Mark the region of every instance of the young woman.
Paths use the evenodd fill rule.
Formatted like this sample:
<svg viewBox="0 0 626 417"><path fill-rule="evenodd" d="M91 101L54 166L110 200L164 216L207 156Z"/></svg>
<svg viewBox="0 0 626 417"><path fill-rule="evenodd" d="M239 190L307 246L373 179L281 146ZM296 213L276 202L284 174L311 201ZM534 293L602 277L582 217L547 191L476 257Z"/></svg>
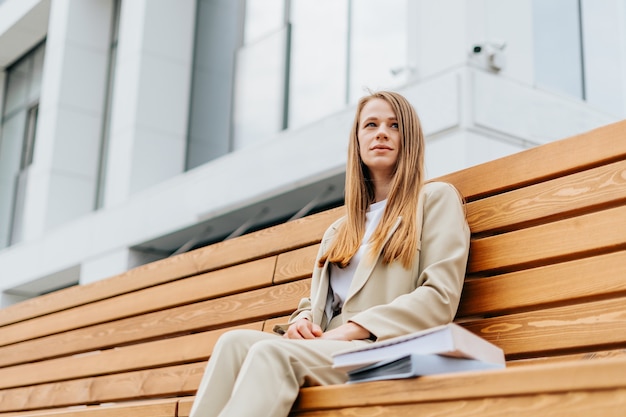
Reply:
<svg viewBox="0 0 626 417"><path fill-rule="evenodd" d="M287 324L275 329L282 337L258 331L244 330L227 332L218 340L198 390L190 417L287 416L301 386L344 383L347 375L332 368L332 354L337 351L359 346L451 322L456 312L463 283L469 248L469 231L461 199L454 187L445 183L424 183L424 141L420 123L414 109L403 96L392 92L378 92L362 98L358 105L350 137L345 196L346 215L332 225L324 234L313 274L310 297L302 300Z"/></svg>

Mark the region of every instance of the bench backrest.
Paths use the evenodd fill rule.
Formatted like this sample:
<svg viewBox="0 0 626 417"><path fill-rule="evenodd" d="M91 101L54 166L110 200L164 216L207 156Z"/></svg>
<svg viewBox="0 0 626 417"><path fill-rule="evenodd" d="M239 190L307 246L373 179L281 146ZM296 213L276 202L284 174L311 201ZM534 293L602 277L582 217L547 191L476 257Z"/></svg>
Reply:
<svg viewBox="0 0 626 417"><path fill-rule="evenodd" d="M322 233L342 212L334 209L143 266L104 281L59 291L0 310L0 412L192 395L196 389L215 340L224 331L237 326L267 330L293 310L300 298L308 294L311 270ZM595 354L599 351L618 352L626 347L626 130L626 121L441 177L456 186L466 198L472 241L466 284L456 321L503 348L509 360L543 358L569 354Z"/></svg>

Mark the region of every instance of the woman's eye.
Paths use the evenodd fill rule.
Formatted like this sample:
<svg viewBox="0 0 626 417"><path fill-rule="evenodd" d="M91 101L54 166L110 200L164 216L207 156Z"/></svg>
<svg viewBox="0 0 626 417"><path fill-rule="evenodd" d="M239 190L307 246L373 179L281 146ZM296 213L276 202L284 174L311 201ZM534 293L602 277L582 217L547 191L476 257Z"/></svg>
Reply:
<svg viewBox="0 0 626 417"><path fill-rule="evenodd" d="M399 127L398 123L392 123L391 127L393 128L397 128Z"/></svg>
<svg viewBox="0 0 626 417"><path fill-rule="evenodd" d="M376 124L374 122L370 122L366 124L366 127L376 127Z"/></svg>

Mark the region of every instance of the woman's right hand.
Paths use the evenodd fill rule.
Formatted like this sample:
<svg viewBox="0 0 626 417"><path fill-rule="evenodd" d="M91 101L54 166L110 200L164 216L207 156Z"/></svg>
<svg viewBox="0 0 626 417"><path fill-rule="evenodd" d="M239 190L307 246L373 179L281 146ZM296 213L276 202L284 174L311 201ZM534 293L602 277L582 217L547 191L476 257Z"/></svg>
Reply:
<svg viewBox="0 0 626 417"><path fill-rule="evenodd" d="M323 335L323 331L319 325L313 323L307 319L302 318L298 320L290 325L285 333L284 332L283 338L294 339L314 339Z"/></svg>

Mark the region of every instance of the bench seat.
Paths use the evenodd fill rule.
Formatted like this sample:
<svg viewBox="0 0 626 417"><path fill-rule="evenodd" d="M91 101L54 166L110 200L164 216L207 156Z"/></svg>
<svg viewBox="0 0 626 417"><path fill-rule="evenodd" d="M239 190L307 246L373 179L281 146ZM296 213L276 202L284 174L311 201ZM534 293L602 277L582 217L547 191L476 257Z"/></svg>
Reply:
<svg viewBox="0 0 626 417"><path fill-rule="evenodd" d="M626 121L470 168L439 178L455 185L464 196L472 235L466 282L455 322L503 348L507 359L507 369L358 384L303 388L292 414L303 417L342 416L463 416L512 415L623 416L626 404L626 176ZM187 416L207 360L219 335L235 327L271 331L274 324L282 322L309 291L312 268L323 231L343 213L341 207L158 261L93 284L65 289L0 310L0 416Z"/></svg>

